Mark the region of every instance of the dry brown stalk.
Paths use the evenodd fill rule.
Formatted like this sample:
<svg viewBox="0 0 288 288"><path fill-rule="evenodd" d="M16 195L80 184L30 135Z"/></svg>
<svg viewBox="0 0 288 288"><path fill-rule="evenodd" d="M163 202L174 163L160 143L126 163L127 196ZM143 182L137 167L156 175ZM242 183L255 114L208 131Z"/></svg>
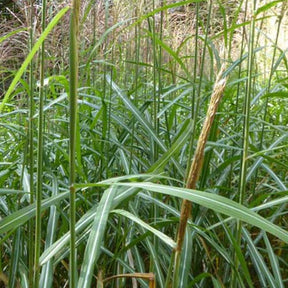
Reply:
<svg viewBox="0 0 288 288"><path fill-rule="evenodd" d="M190 169L187 179L186 184L186 188L195 189L197 181L201 172L204 155L204 150L216 113L226 85L226 78L222 79L222 75L224 70L224 66L223 65L217 76L213 91L207 112L205 120L199 138L192 163ZM182 202L180 218L179 228L177 236L177 240L176 253L180 254L182 247L183 242L188 219L190 217L192 206L192 204L189 200L185 199Z"/></svg>

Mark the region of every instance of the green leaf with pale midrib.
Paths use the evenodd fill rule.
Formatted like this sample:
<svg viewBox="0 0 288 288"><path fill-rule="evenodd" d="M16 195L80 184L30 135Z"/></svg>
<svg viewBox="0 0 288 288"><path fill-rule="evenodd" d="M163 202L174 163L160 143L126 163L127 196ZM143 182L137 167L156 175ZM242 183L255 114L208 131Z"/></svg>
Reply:
<svg viewBox="0 0 288 288"><path fill-rule="evenodd" d="M161 193L186 199L215 211L238 219L252 225L264 230L268 232L277 237L286 243L288 243L288 234L285 230L262 217L248 208L220 195L213 194L206 192L188 189L184 188L172 187L158 184L150 183L144 182L146 183L115 183L112 185L140 188L154 192Z"/></svg>
<svg viewBox="0 0 288 288"><path fill-rule="evenodd" d="M138 217L127 211L120 209L116 209L111 211L113 213L115 213L126 217L143 227L145 229L151 232L156 236L158 237L168 245L173 248L177 247L175 241L160 231L159 231L146 223Z"/></svg>
<svg viewBox="0 0 288 288"><path fill-rule="evenodd" d="M12 230L23 224L35 215L35 203L33 204L28 206L6 217L2 220L0 222L0 234L8 232L10 230ZM69 197L69 192L65 192L55 196L54 196L42 202L41 211L43 211L49 207L54 204L56 204L60 201Z"/></svg>
<svg viewBox="0 0 288 288"><path fill-rule="evenodd" d="M91 283L94 270L94 266L96 262L100 255L101 250L101 246L105 231L111 206L113 205L113 200L115 193L116 189L112 188L106 190L103 195L99 204L94 220L86 247L82 266L81 267L81 271L79 281L77 287L82 288L91 287Z"/></svg>

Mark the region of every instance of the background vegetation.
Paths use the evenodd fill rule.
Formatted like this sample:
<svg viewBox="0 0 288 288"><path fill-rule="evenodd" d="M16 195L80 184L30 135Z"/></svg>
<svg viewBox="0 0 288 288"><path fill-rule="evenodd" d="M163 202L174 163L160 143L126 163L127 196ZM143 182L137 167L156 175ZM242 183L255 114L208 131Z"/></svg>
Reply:
<svg viewBox="0 0 288 288"><path fill-rule="evenodd" d="M0 144L0 287L157 287L286 287L288 282L287 187L288 183L287 124L288 71L287 54L287 1L249 0L168 1L78 0L0 1ZM211 97L221 83L225 91L213 123L205 149L203 162L201 174L194 189L190 189L188 174ZM178 260L175 254L182 199L190 200L192 208Z"/></svg>

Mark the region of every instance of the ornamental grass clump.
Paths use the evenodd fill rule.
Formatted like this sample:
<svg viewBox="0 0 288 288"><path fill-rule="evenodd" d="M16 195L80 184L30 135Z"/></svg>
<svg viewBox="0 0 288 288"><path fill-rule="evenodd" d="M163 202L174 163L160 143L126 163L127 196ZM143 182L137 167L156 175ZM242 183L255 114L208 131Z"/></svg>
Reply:
<svg viewBox="0 0 288 288"><path fill-rule="evenodd" d="M1 48L0 83L0 286L13 287L167 287L286 287L288 272L286 215L287 207L287 104L286 21L287 1L232 0L228 1L143 1L51 1L14 1L13 5L0 9L0 44Z"/></svg>

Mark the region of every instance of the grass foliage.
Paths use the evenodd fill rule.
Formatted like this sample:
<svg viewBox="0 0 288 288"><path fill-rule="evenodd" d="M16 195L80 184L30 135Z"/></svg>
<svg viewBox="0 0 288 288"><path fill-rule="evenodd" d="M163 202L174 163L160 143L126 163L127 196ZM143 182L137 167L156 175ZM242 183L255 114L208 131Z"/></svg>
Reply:
<svg viewBox="0 0 288 288"><path fill-rule="evenodd" d="M159 287L163 288L210 287L288 287L287 187L288 183L287 124L288 67L287 54L287 1L233 0L141 1L91 1L30 1L26 0L0 6L0 61L0 252L0 287L79 287ZM210 100L217 83L224 80L226 84L218 110L209 123L209 138L201 132ZM193 158L197 174L191 187L189 172ZM182 202L190 205L186 220L181 209ZM185 222L183 236L179 230L179 221ZM220 79L216 79L221 67L225 67Z"/></svg>

